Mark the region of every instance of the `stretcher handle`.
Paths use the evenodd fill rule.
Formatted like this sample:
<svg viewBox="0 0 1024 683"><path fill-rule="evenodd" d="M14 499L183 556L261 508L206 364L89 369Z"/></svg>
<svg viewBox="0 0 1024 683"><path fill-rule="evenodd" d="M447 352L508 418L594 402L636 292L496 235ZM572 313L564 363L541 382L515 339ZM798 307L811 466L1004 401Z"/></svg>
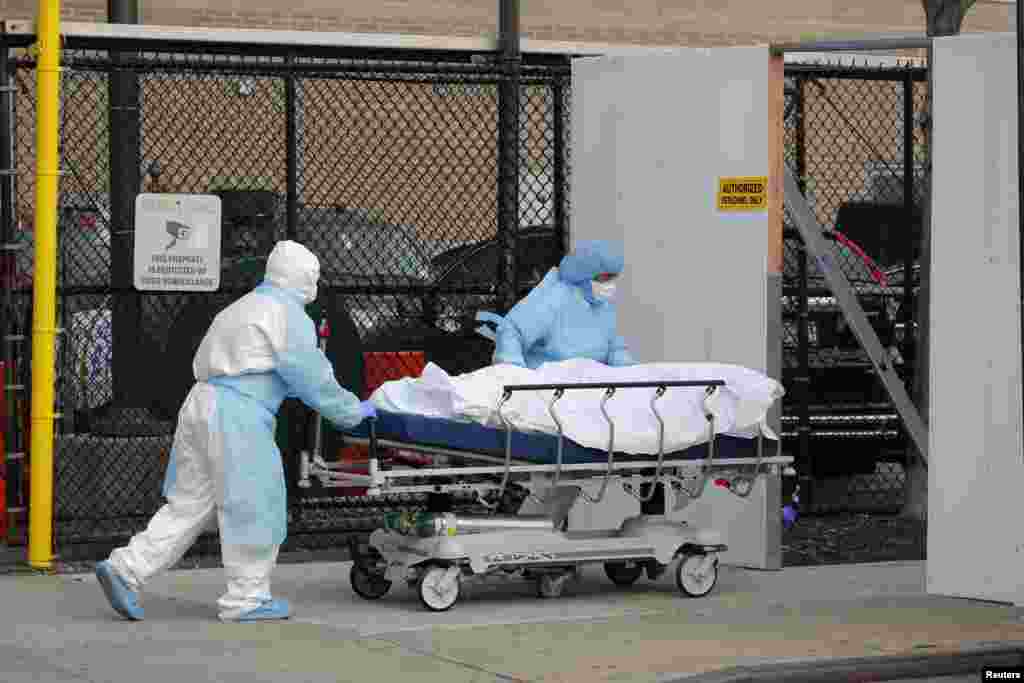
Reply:
<svg viewBox="0 0 1024 683"><path fill-rule="evenodd" d="M551 484L551 488L548 489L548 494L541 502L546 503L555 497L555 491L562 476L562 454L564 450L565 442L565 433L562 427L562 421L558 419L558 415L555 411L555 404L561 396L566 392L561 389L556 389L548 405L548 413L555 422L555 426L558 427L558 446L555 455L555 477Z"/></svg>
<svg viewBox="0 0 1024 683"><path fill-rule="evenodd" d="M764 455L764 440L763 425L763 421L759 426L757 438L757 458L754 467L754 471L752 476L737 476L733 481L745 481L751 485L746 494L741 494L733 490L734 494L744 498L749 496L753 488L754 483L761 472L761 468ZM776 452L775 457L778 458L782 456L781 445L781 438L776 441Z"/></svg>
<svg viewBox="0 0 1024 683"><path fill-rule="evenodd" d="M708 424L708 456L702 461L701 468L701 473L694 491L684 484L683 489L688 496L692 499L700 498L706 486L714 460L715 454L715 444L716 430L714 414L707 406L706 401L712 397L717 389L709 385L705 392L705 399L704 410L705 418Z"/></svg>
<svg viewBox="0 0 1024 683"><path fill-rule="evenodd" d="M556 389L549 404L549 412L557 427L558 431L558 437L556 459L556 467L551 491L553 496L554 489L558 486L560 479L563 462L564 438L564 433L563 426L555 411L555 404L564 394L564 389Z"/></svg>
<svg viewBox="0 0 1024 683"><path fill-rule="evenodd" d="M705 410L705 417L708 422L709 427L708 442L708 456L705 462L705 467L709 470L713 463L715 455L715 441L716 431L715 418L713 412L709 410L706 403L715 393L715 389L709 386L705 393L706 393L704 406Z"/></svg>
<svg viewBox="0 0 1024 683"><path fill-rule="evenodd" d="M614 469L614 424L609 415L606 409L606 404L615 393L616 389L613 387L605 387L606 391L600 405L601 411L609 427L608 460L606 473L600 489L596 497L591 498L584 490L580 489L580 496L589 503L596 504L601 502L606 493L610 479Z"/></svg>
<svg viewBox="0 0 1024 683"><path fill-rule="evenodd" d="M705 402L705 417L708 423L708 454L701 467L702 475L696 493L693 498L699 498L703 493L713 465L715 454L715 447L716 427L714 414L708 409ZM705 401L713 395L713 390L709 387Z"/></svg>
<svg viewBox="0 0 1024 683"><path fill-rule="evenodd" d="M613 390L630 388L689 387L721 387L726 385L725 380L696 380L692 381L628 382L593 383L555 384L538 384L506 385L502 388L504 393L519 391L567 390L574 389L602 389Z"/></svg>
<svg viewBox="0 0 1024 683"><path fill-rule="evenodd" d="M664 420L657 409L656 404L657 400L663 396L666 390L665 386L659 386L651 400L651 409L655 416L659 424L658 460L654 479L647 494L634 496L642 503L647 503L652 499L661 480L662 471L664 456Z"/></svg>
<svg viewBox="0 0 1024 683"><path fill-rule="evenodd" d="M505 390L501 399L497 407L497 413L500 420L504 426L506 431L505 450L505 469L498 495L498 502L504 496L510 476L510 472L512 451L512 427L510 421L503 415L503 408L512 395L510 391Z"/></svg>

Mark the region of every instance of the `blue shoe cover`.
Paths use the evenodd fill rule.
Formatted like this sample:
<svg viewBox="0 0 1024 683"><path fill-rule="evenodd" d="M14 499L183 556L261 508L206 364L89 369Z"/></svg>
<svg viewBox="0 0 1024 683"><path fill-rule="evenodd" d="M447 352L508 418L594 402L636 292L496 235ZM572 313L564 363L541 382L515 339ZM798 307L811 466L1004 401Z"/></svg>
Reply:
<svg viewBox="0 0 1024 683"><path fill-rule="evenodd" d="M138 621L143 619L144 612L138 601L137 593L131 589L115 571L108 561L103 561L97 564L95 572L107 598L114 610L126 619Z"/></svg>
<svg viewBox="0 0 1024 683"><path fill-rule="evenodd" d="M220 618L224 621L237 622L244 622L288 619L290 616L290 605L286 600L276 599L272 599L255 608L235 614L226 615L222 614Z"/></svg>

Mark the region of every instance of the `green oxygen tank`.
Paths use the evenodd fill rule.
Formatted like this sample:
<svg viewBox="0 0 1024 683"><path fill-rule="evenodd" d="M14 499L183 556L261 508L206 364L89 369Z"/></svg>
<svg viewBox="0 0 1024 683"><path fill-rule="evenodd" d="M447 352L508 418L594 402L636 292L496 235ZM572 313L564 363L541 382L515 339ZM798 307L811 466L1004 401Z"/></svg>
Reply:
<svg viewBox="0 0 1024 683"><path fill-rule="evenodd" d="M384 528L406 536L430 537L436 535L435 526L435 520L438 516L433 513L420 511L393 511L384 513Z"/></svg>

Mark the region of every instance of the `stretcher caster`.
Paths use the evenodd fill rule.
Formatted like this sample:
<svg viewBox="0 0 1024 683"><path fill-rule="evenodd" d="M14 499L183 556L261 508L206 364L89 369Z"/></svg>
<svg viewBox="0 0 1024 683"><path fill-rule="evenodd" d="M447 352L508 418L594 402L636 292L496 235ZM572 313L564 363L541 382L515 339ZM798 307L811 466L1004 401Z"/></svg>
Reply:
<svg viewBox="0 0 1024 683"><path fill-rule="evenodd" d="M636 564L631 565L625 562L605 562L604 569L607 576L616 586L623 587L628 587L633 585L640 577L643 572L643 566Z"/></svg>
<svg viewBox="0 0 1024 683"><path fill-rule="evenodd" d="M536 580L537 593L540 598L552 599L560 597L567 582L574 575L570 572L561 574L543 573L538 576Z"/></svg>
<svg viewBox="0 0 1024 683"><path fill-rule="evenodd" d="M710 593L716 584L718 576L718 560L716 555L694 554L683 554L676 568L676 582L679 589L685 596L697 598L703 597Z"/></svg>
<svg viewBox="0 0 1024 683"><path fill-rule="evenodd" d="M661 564L653 560L646 564L645 568L649 580L656 581L667 571L669 565Z"/></svg>
<svg viewBox="0 0 1024 683"><path fill-rule="evenodd" d="M420 579L418 589L419 596L423 605L432 611L439 612L449 610L457 601L460 593L461 581L460 570L457 566L449 567L435 565L426 569Z"/></svg>
<svg viewBox="0 0 1024 683"><path fill-rule="evenodd" d="M367 600L376 600L387 594L391 587L392 583L380 575L372 573L359 563L354 562L350 571L350 582L354 592L361 597Z"/></svg>

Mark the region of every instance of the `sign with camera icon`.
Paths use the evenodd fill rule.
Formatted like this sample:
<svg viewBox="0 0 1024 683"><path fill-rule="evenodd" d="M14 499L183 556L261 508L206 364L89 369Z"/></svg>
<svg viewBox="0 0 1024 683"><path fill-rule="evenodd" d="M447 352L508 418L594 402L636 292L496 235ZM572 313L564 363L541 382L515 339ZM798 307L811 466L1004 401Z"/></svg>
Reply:
<svg viewBox="0 0 1024 683"><path fill-rule="evenodd" d="M134 287L142 291L184 291L211 292L219 289L221 268L221 199L215 195L155 194L144 193L137 196L136 203L134 242Z"/></svg>

